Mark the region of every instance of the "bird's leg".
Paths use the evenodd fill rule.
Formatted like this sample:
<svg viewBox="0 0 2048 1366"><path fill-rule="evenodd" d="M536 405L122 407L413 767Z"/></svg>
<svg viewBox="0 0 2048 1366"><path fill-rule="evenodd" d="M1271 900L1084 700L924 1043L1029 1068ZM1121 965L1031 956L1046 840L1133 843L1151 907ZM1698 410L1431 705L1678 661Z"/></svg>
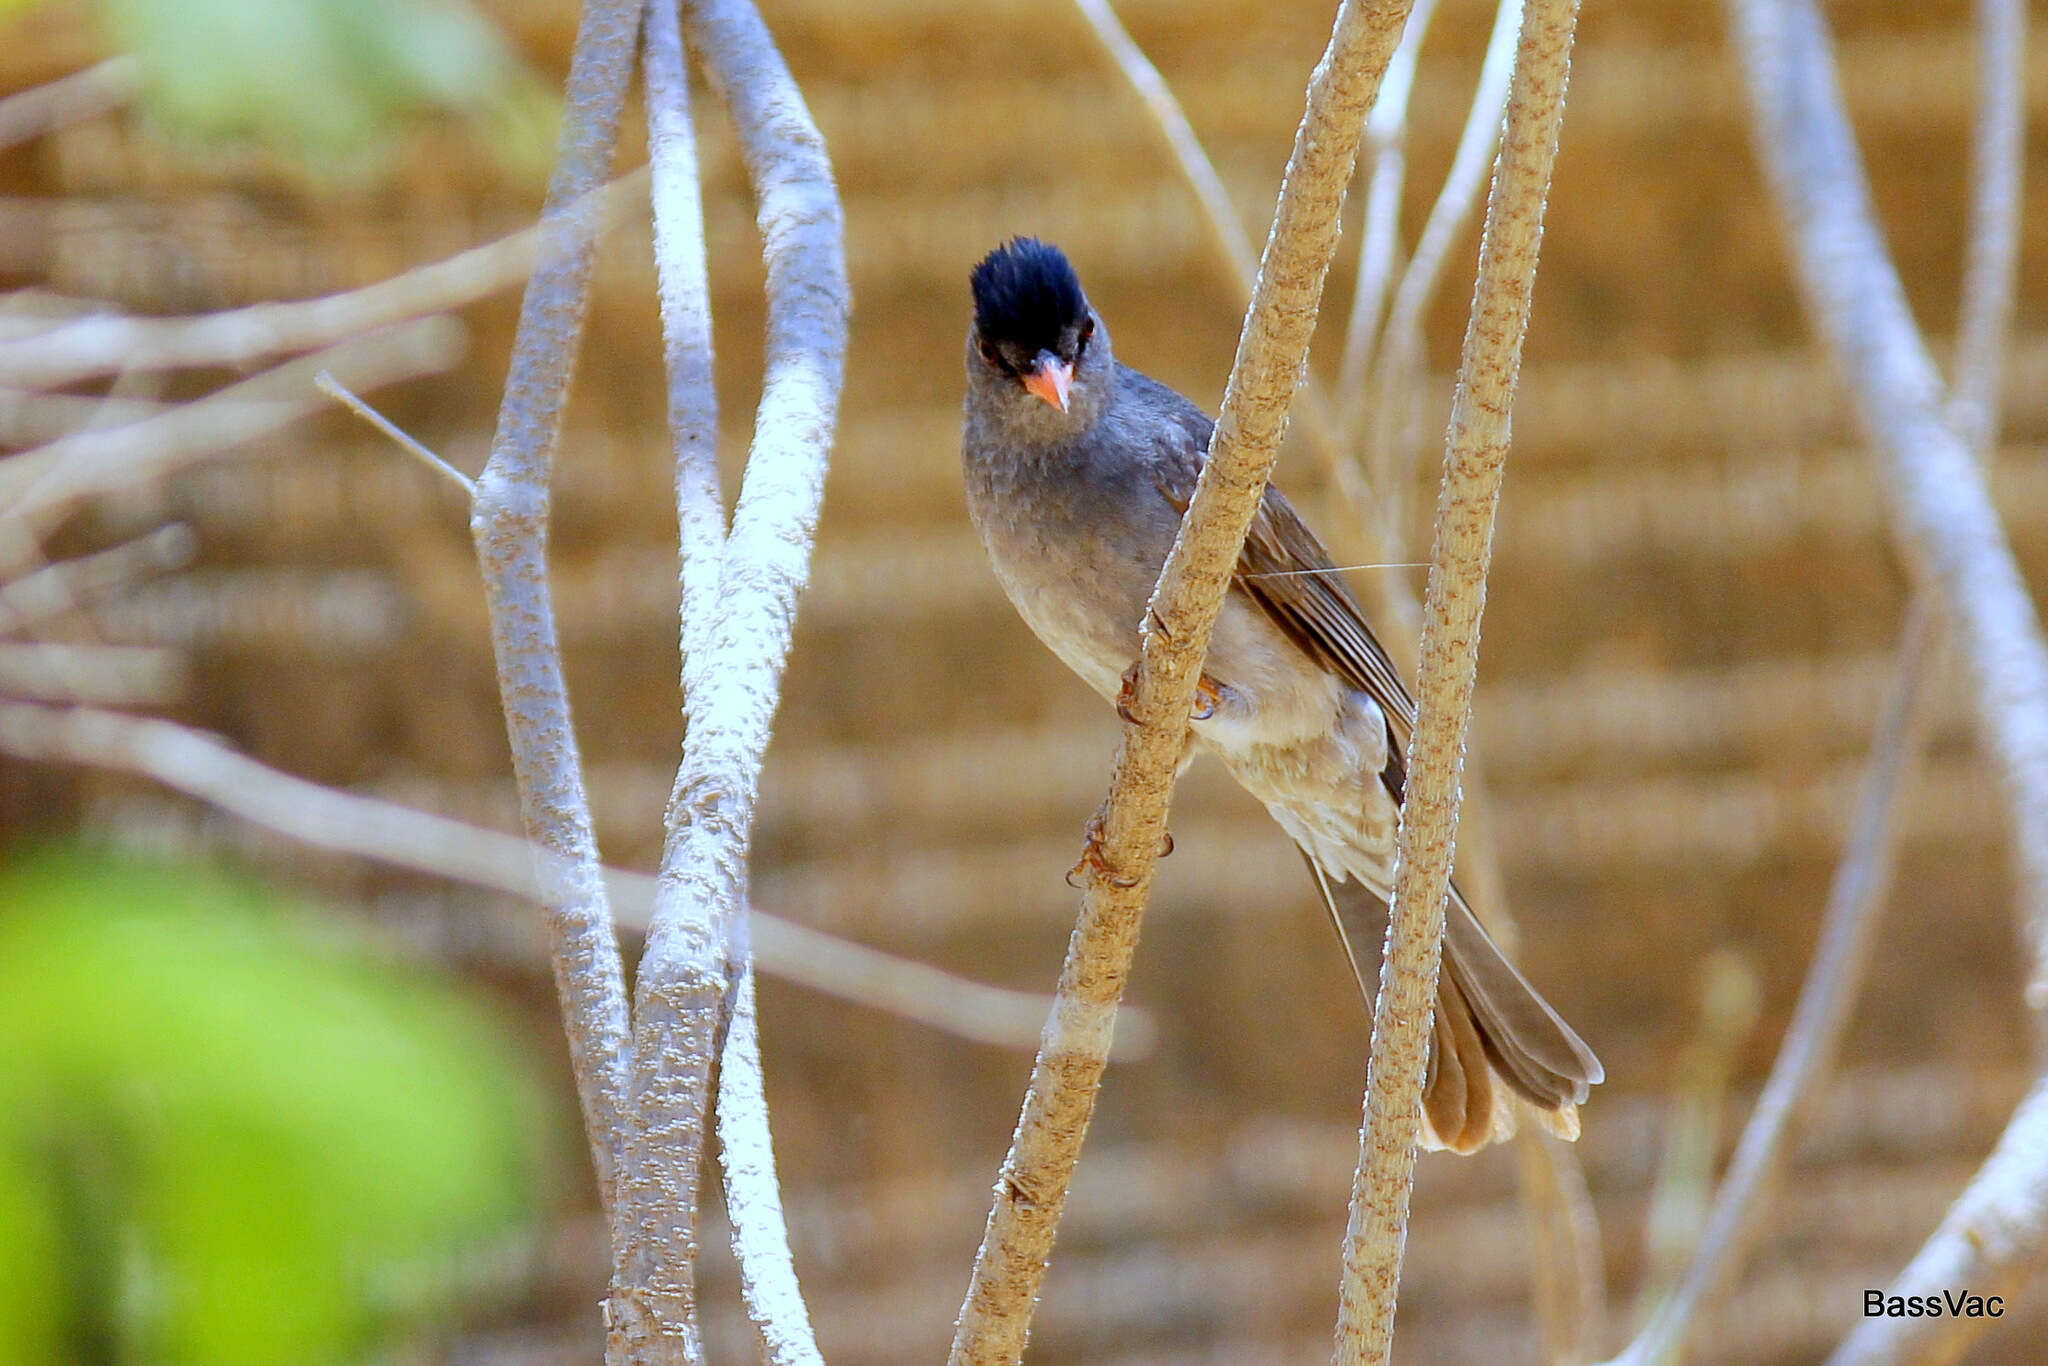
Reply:
<svg viewBox="0 0 2048 1366"><path fill-rule="evenodd" d="M1111 869L1103 855L1104 811L1098 808L1084 826L1084 848L1080 857L1068 871L1065 879L1069 886L1082 889L1087 875L1099 876L1112 886L1125 889L1136 886L1139 879L1122 875ZM1168 857L1174 851L1174 841L1170 832L1163 832L1158 858Z"/></svg>

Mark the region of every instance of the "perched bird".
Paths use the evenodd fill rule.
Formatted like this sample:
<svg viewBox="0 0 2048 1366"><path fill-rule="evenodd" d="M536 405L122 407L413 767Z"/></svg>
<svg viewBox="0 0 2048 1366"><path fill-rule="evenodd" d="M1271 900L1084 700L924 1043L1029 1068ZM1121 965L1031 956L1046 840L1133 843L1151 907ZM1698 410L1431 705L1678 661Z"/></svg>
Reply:
<svg viewBox="0 0 2048 1366"><path fill-rule="evenodd" d="M1204 462L1214 422L1188 399L1115 360L1108 331L1058 248L1024 237L994 249L972 272L974 318L966 349L963 458L967 507L1006 594L1038 638L1097 692L1125 709L1139 651L1139 624ZM1305 853L1368 1003L1375 989L1384 904L1391 891L1398 809L1405 779L1401 743L1414 724L1414 702L1322 545L1281 493L1267 489L1211 639L1191 726L1197 744L1220 759ZM1424 1143L1467 1153L1514 1130L1513 1091L1556 1133L1577 1135L1577 1106L1604 1074L1591 1050L1502 955L1454 887L1450 899L1424 1100Z"/></svg>

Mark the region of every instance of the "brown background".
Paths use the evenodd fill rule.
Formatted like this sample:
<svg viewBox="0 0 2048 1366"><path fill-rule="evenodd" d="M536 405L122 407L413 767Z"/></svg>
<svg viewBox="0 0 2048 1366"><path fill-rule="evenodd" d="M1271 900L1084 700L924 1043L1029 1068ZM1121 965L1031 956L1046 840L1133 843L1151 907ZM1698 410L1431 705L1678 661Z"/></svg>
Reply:
<svg viewBox="0 0 2048 1366"><path fill-rule="evenodd" d="M1492 579L1473 746L1530 973L1607 1062L1580 1148L1603 1222L1618 1342L1641 1269L1642 1220L1711 953L1726 949L1756 977L1763 1015L1737 1054L1731 1125L1745 1112L1799 984L1899 621L1905 581L1870 465L1802 318L1748 145L1741 93L1714 6L1595 3L1583 15ZM991 981L1042 990L1053 978L1076 899L1060 880L1105 781L1115 721L1032 640L1002 599L961 511L956 446L966 269L1000 237L1032 231L1067 245L1127 360L1214 407L1241 310L1143 113L1064 5L771 0L764 9L825 131L845 196L856 310L844 415L819 547L767 774L754 877L760 907ZM1162 1026L1155 1053L1110 1075L1039 1318L1034 1361L1125 1365L1326 1360L1365 1049L1366 1016L1285 838L1218 771L1198 765L1184 786L1131 997ZM200 563L114 611L116 638L189 648L194 682L175 711L292 772L512 829L515 809L464 511L453 492L338 416L96 515L73 532L81 546L166 515L196 528ZM1952 679L1926 766L1909 800L1894 906L1843 1060L1750 1272L1709 1333L1702 1362L1815 1361L1930 1229L2020 1093L2027 1050L1998 800ZM799 1263L828 1360L843 1366L940 1358L1029 1061L768 982L762 992L768 1080ZM151 311L192 311L361 284L519 226L538 196L426 129L377 185L315 188L258 157L173 146L129 116L81 126L10 157L3 262L17 277ZM608 240L558 484L554 569L578 720L607 858L650 868L677 743L673 543L648 242L632 226ZM1966 5L1829 5L1889 242L1938 354L1955 320L1973 72ZM349 905L520 1002L559 1072L536 933L524 908L307 854L135 784L3 765L9 824L224 850ZM1255 235L1262 234L1329 6L1127 0L1125 19L1181 97ZM1535 1361L1511 1156L1422 1162L1397 1361ZM1996 491L2020 556L2038 583L2048 508L2048 237L2031 211ZM703 105L727 468L738 472L757 381L760 265L736 158L712 104ZM567 1213L542 1279L444 1351L463 1362L592 1360L600 1266L589 1218ZM462 467L482 463L517 300L474 308L469 359L456 374L379 394L386 411ZM1491 8L1444 0L1416 91L1407 231L1416 229L1461 123ZM96 55L85 27L60 9L0 55L8 89L50 79ZM491 7L544 71L566 63L571 5L505 0ZM1438 400L1462 330L1475 239L1468 233L1430 324ZM716 1359L751 1355L717 1239L706 1259ZM2033 1293L1973 1360L2026 1361L2048 1317ZM1287 452L1280 484L1330 516L1307 450Z"/></svg>

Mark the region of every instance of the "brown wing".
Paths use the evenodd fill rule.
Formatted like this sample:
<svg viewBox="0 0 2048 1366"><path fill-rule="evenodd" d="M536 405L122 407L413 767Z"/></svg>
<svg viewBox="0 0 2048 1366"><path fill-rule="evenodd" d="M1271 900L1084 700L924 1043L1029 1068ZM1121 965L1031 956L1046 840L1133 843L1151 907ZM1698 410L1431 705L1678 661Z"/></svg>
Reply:
<svg viewBox="0 0 2048 1366"><path fill-rule="evenodd" d="M1403 734L1413 731L1416 707L1397 669L1364 620L1363 614L1325 549L1283 495L1269 485L1240 556L1232 583L1266 611L1285 633L1328 670L1368 693ZM1193 494L1192 472L1162 474L1161 493L1183 514Z"/></svg>
<svg viewBox="0 0 2048 1366"><path fill-rule="evenodd" d="M1402 735L1412 732L1416 707L1395 666L1373 634L1325 548L1282 494L1268 487L1235 570L1234 586L1260 605L1283 631L1325 668L1371 696ZM1119 380L1130 390L1131 406L1146 406L1154 420L1159 490L1184 515L1213 431L1213 420L1179 394L1126 367L1119 367ZM1399 798L1402 766L1397 748L1388 771L1389 786Z"/></svg>

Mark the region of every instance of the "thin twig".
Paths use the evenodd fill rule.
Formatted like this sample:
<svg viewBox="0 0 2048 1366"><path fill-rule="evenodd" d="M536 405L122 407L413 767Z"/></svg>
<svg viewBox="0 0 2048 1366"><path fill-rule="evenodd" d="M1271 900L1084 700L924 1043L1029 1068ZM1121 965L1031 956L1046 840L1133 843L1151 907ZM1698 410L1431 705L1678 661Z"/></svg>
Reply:
<svg viewBox="0 0 2048 1366"><path fill-rule="evenodd" d="M615 1213L622 1110L630 1064L629 1018L621 960L597 854L556 637L546 559L551 470L585 312L598 230L597 190L610 166L638 28L639 0L585 0L567 78L564 127L542 214L532 275L525 292L491 453L477 484L471 524L480 564L525 833L550 854L540 867L555 979L602 1204Z"/></svg>
<svg viewBox="0 0 2048 1366"><path fill-rule="evenodd" d="M99 551L48 564L0 585L0 636L19 634L156 574L185 567L196 553L196 538L188 525L177 523L159 527L142 536Z"/></svg>
<svg viewBox="0 0 2048 1366"><path fill-rule="evenodd" d="M2024 936L2030 953L2028 1000L2037 1006L2048 993L2048 726L2048 648L1968 441L1943 421L1941 386L1877 230L1857 150L1842 104L1824 21L1812 5L1795 0L1730 0L1730 12L1754 108L1760 153L1789 229L1795 262L1815 319L1848 382L1858 415L1879 455L1896 526L1928 591L1938 593L1969 674L1981 735L1997 761L2012 817ZM2048 1254L2048 1084L2040 1084L2018 1107L1996 1149L1887 1294L1930 1294L1962 1285L1982 1295L2012 1287ZM1984 1325L1984 1320L1947 1316L1940 1319L1866 1318L1830 1358L1834 1366L1953 1360ZM2015 9L1985 10L1986 25L2003 27L2002 52L1987 68L1986 121L2014 116L1991 113L1992 89L2022 67L2024 23ZM1993 190L1980 183L1978 231L1983 231ZM1987 440L1996 420L1966 417ZM1995 352L1998 326L1985 328ZM1981 148L1993 140L1980 125Z"/></svg>
<svg viewBox="0 0 2048 1366"><path fill-rule="evenodd" d="M315 386L429 468L454 484L473 500L476 492L476 485L473 479L432 451L354 393L328 370L323 369L314 376Z"/></svg>
<svg viewBox="0 0 2048 1366"><path fill-rule="evenodd" d="M1425 447L1423 417L1427 391L1423 349L1423 318L1444 275L1450 253L1480 197L1497 145L1522 13L1522 0L1500 0L1470 109L1447 175L1396 289L1372 367L1370 383L1359 388L1371 397L1367 476L1381 500L1375 509L1380 519L1382 544L1398 549L1407 519L1416 468Z"/></svg>
<svg viewBox="0 0 2048 1366"><path fill-rule="evenodd" d="M1408 112L1421 47L1436 7L1436 0L1417 0L1366 125L1365 142L1371 167L1354 290L1338 372L1337 392L1345 397L1340 422L1347 437L1352 433L1365 396L1365 380L1397 254L1401 205L1405 186Z"/></svg>
<svg viewBox="0 0 2048 1366"><path fill-rule="evenodd" d="M1729 0L1757 116L1759 149L1789 227L1795 261L1817 325L1842 365L1862 424L1876 447L1897 530L1915 565L1940 592L1950 630L1969 669L1983 739L1995 759L2012 813L2025 931L2031 948L2029 1002L2048 999L2048 724L2048 654L2035 610L1971 449L1942 419L1942 385L1917 329L1875 223L1852 133L1842 110L1824 24L1812 6L1792 0Z"/></svg>
<svg viewBox="0 0 2048 1366"><path fill-rule="evenodd" d="M185 663L177 651L162 647L45 642L32 644L0 643L0 695L50 701L69 701L118 706L167 703L179 691L185 679Z"/></svg>
<svg viewBox="0 0 2048 1366"><path fill-rule="evenodd" d="M1712 1213L1685 1279L1618 1362L1649 1363L1678 1359L1696 1319L1730 1282L1762 1213L1770 1179L1802 1098L1812 1093L1827 1069L1868 957L1869 942L1895 859L1897 794L1904 788L1928 721L1927 680L1939 656L1933 604L1923 591L1909 603L1897 671L1867 761L1855 820L1834 880L1814 959L1785 1041L1715 1199ZM1973 149L1973 202L1949 423L1984 466L1990 458L1998 426L1999 392L2009 338L2018 254L2018 186L2023 148L2024 14L2014 0L1979 0L1979 60L1983 74Z"/></svg>
<svg viewBox="0 0 2048 1366"><path fill-rule="evenodd" d="M362 288L303 301L266 302L208 315L164 319L101 314L57 321L36 333L0 341L0 383L17 388L52 388L123 370L143 371L195 367L246 368L278 355L314 349L376 328L455 310L522 282L532 271L543 248L545 223ZM601 233L620 223L643 192L644 168L588 191L588 202L575 207Z"/></svg>
<svg viewBox="0 0 2048 1366"><path fill-rule="evenodd" d="M502 893L526 901L538 900L539 886L533 870L547 853L523 839L388 801L328 788L263 765L211 735L168 722L79 706L0 702L0 751L25 760L80 765L141 776L254 825L309 845ZM971 1042L1015 1049L1033 1046L1051 999L1044 995L990 986L756 910L751 915L754 958L763 972L835 999L902 1018ZM653 906L655 878L609 867L603 872L622 927L644 930ZM1134 1007L1119 1040L1118 1058L1139 1058L1156 1043L1157 1023Z"/></svg>
<svg viewBox="0 0 2048 1366"><path fill-rule="evenodd" d="M610 1303L614 1340L638 1361L696 1360L688 1270L710 1069L730 984L743 965L733 955L745 914L746 869L760 772L813 543L843 376L849 308L839 201L821 138L775 44L749 0L693 0L685 14L691 48L730 112L754 193L767 273L766 371L746 473L712 594L693 565L686 583L692 609L709 603L712 613L684 625L689 733L670 813L657 904L636 979L634 1057L623 1202L621 1265ZM687 553L697 553L716 531L715 486L704 483L705 435L681 428L678 477ZM765 1297L749 1308L781 1316L799 1302L787 1264L770 1257L748 1272ZM802 1316L763 1326L764 1341L796 1363L818 1359ZM687 369L671 378L688 423L707 420ZM692 348L691 321L672 316L671 350ZM689 250L695 229L672 217L666 244ZM758 1154L738 1157L741 1179L772 1167ZM744 1242L750 1256L781 1235L754 1228ZM678 261L663 286L672 296L694 267ZM765 1142L765 1111L734 1131ZM739 1208L762 1218L774 1211L753 1191Z"/></svg>
<svg viewBox="0 0 2048 1366"><path fill-rule="evenodd" d="M82 432L0 461L0 522L54 518L86 498L160 478L270 433L320 408L311 383L320 369L332 369L356 387L368 389L445 370L459 358L464 329L449 318L426 318L353 339L279 366L195 400L165 409L160 416L110 429Z"/></svg>
<svg viewBox="0 0 2048 1366"><path fill-rule="evenodd" d="M1900 792L1909 786L1932 712L1930 678L1938 658L1938 630L1931 602L1915 597L1900 638L1898 668L1876 726L1843 858L1835 873L1813 958L1780 1050L1724 1176L1693 1259L1674 1293L1616 1361L1627 1366L1647 1366L1678 1359L1700 1312L1732 1276L1756 1226L1785 1141L1805 1101L1817 1093L1846 1024L1876 936L1878 916L1890 888L1901 815Z"/></svg>
<svg viewBox="0 0 2048 1366"><path fill-rule="evenodd" d="M129 103L141 88L141 65L134 57L118 56L50 82L0 99L0 148L11 147L59 129L109 113Z"/></svg>
<svg viewBox="0 0 2048 1366"><path fill-rule="evenodd" d="M1142 720L1125 727L1100 824L1099 858L1091 874L1012 1147L1004 1163L950 1355L952 1366L985 1366L1018 1361L1100 1080L1154 868L1202 659L1235 563L1271 471L1288 404L1304 373L1308 347L1340 226L1339 212L1365 118L1408 13L1405 0L1344 0L1327 50L1314 73L1207 462L1148 609L1132 712Z"/></svg>
<svg viewBox="0 0 2048 1366"><path fill-rule="evenodd" d="M1478 280L1447 437L1417 681L1418 718L1412 739L1386 954L1375 1009L1359 1167L1354 1179L1336 1336L1338 1363L1383 1363L1388 1360L1421 1111L1420 1099L1458 815L1459 777L1476 673L1478 639L1499 489L1509 442L1509 418L1533 291L1543 214L1557 148L1577 10L1576 0L1532 0L1525 13L1479 265Z"/></svg>

